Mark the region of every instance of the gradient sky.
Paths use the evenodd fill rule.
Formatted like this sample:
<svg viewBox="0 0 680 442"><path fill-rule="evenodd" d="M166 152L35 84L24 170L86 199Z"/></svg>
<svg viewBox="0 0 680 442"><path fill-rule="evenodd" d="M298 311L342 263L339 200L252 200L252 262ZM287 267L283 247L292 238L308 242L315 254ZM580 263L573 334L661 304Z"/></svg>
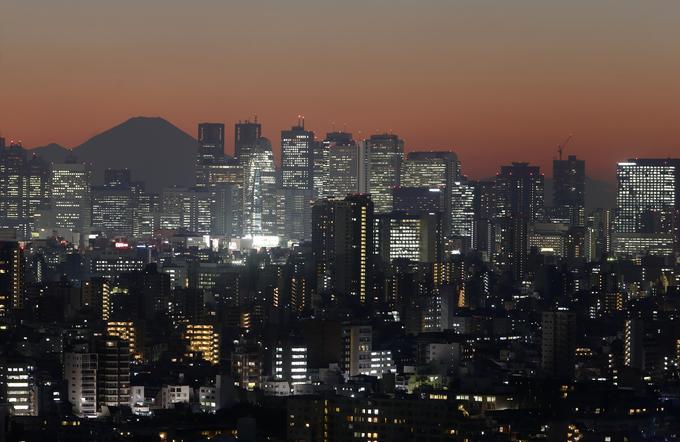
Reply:
<svg viewBox="0 0 680 442"><path fill-rule="evenodd" d="M680 156L680 1L568 0L153 0L1 0L0 5L0 133L7 138L21 139L29 147L55 142L71 147L133 115L162 116L195 136L197 121L224 121L230 129L227 152L232 152L233 122L257 114L266 135L278 145L279 131L294 123L298 114L305 114L307 126L321 135L335 127L353 132L357 140L377 131L392 131L405 138L407 150L454 148L462 159L464 172L473 177L493 176L499 165L517 159L540 164L548 174L557 146L570 132L575 135L567 152L586 158L589 176L612 180L616 161L633 156Z"/></svg>

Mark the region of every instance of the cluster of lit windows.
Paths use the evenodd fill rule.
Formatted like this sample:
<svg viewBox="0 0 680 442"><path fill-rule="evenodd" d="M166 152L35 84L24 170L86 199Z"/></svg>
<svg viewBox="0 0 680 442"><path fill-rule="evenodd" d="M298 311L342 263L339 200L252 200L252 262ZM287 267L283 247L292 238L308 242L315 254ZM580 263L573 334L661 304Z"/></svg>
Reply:
<svg viewBox="0 0 680 442"><path fill-rule="evenodd" d="M392 138L388 138L384 140L376 140L370 141L368 145L369 173L369 183L368 181L369 192L374 203L375 213L386 213L392 211L393 205L392 189L399 183L399 165L403 157L403 142L397 139Z"/></svg>
<svg viewBox="0 0 680 442"><path fill-rule="evenodd" d="M640 228L640 218L643 212L650 210L662 211L674 207L676 200L676 192L678 184L678 169L676 165L670 164L664 164L663 160L649 160L645 161L619 163L617 169L618 186L617 199L617 217L615 223L617 232L637 232Z"/></svg>

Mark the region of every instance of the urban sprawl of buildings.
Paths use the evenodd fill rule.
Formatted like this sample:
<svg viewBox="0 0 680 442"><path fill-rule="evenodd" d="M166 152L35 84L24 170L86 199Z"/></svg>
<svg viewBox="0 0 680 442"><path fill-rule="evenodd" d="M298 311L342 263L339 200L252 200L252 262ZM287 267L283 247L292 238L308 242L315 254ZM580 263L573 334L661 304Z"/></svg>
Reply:
<svg viewBox="0 0 680 442"><path fill-rule="evenodd" d="M141 440L456 441L604 441L669 440L680 436L680 159L633 159L618 164L616 207L586 211L585 162L572 155L553 160L553 205L545 205L544 177L538 166L520 162L501 166L495 178L483 181L468 180L454 151L404 151L404 141L394 134L377 134L359 142L346 132L329 133L321 142L301 121L281 134L280 168L257 120L235 125L234 156L225 155L224 124L199 123L194 186L151 192L127 169L107 169L103 182L93 182L92 166L73 157L62 163L49 163L17 145L0 140L0 400L0 440L38 440L48 433L58 440Z"/></svg>

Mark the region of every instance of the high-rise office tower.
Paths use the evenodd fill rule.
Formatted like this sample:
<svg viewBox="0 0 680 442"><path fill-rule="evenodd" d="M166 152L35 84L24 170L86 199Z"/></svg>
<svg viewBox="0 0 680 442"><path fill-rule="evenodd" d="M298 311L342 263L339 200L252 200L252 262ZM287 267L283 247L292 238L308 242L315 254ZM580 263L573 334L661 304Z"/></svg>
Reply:
<svg viewBox="0 0 680 442"><path fill-rule="evenodd" d="M404 212L410 214L414 214L435 213L444 212L445 200L444 202L445 189L438 188L418 187L404 187L400 186L393 189L393 208L395 212Z"/></svg>
<svg viewBox="0 0 680 442"><path fill-rule="evenodd" d="M242 155L247 154L249 149L255 146L257 140L262 137L261 130L261 124L257 122L257 117L253 122L246 120L243 122L240 121L235 124L234 157L238 159L242 159Z"/></svg>
<svg viewBox="0 0 680 442"><path fill-rule="evenodd" d="M313 186L313 152L315 144L314 133L304 129L304 120L300 119L297 126L293 126L291 130L281 131L281 152L282 158L281 175L282 173L281 184L282 189L279 194L281 208L280 219L282 223L279 230L281 235L291 240L308 240L310 236L310 215Z"/></svg>
<svg viewBox="0 0 680 442"><path fill-rule="evenodd" d="M531 166L527 163L514 163L510 166L502 166L495 180L499 207L499 215L504 216L522 217L529 221L541 220L544 212L544 178L538 166Z"/></svg>
<svg viewBox="0 0 680 442"><path fill-rule="evenodd" d="M432 188L450 186L452 182L457 181L460 177L460 163L455 152L441 151L418 151L408 153L407 158L401 165L400 185L406 187L427 187Z"/></svg>
<svg viewBox="0 0 680 442"><path fill-rule="evenodd" d="M366 163L361 166L366 167L367 191L374 203L376 213L387 213L393 211L393 200L392 189L399 185L399 172L404 153L404 142L397 135L389 134L371 135L365 142Z"/></svg>
<svg viewBox="0 0 680 442"><path fill-rule="evenodd" d="M443 219L446 236L453 235L451 214L452 210L451 193L454 182L460 181L460 163L456 154L448 151L419 151L409 153L406 160L402 163L400 173L400 186L407 187L439 188L441 192L442 203L440 209L444 215Z"/></svg>
<svg viewBox="0 0 680 442"><path fill-rule="evenodd" d="M0 225L11 228L17 229L23 238L26 234L26 223L25 196L26 186L25 179L26 157L26 152L21 145L12 143L8 146L4 147L0 151L0 188L2 191L0 194Z"/></svg>
<svg viewBox="0 0 680 442"><path fill-rule="evenodd" d="M220 123L201 123L198 127L198 144L196 166L196 189L209 191L210 204L210 227L206 232L218 235L225 235L229 229L225 224L226 213L224 208L230 205L225 203L232 195L223 187L221 179L221 172L230 159L224 152L224 125Z"/></svg>
<svg viewBox="0 0 680 442"><path fill-rule="evenodd" d="M373 232L374 220L373 203L367 195L351 195L342 200L320 200L315 203L312 210L313 227L312 232L312 242L316 271L317 287L325 288L334 294L348 297L363 304L370 299L370 281L373 253Z"/></svg>
<svg viewBox="0 0 680 442"><path fill-rule="evenodd" d="M126 169L106 169L105 174L105 182L103 186L93 186L91 190L91 224L93 230L100 230L111 237L119 236L132 237L133 233L133 220L135 211L130 171Z"/></svg>
<svg viewBox="0 0 680 442"><path fill-rule="evenodd" d="M90 205L91 173L89 165L76 162L75 157L70 157L66 163L53 164L50 183L51 196L54 215L55 227L82 232L90 227Z"/></svg>
<svg viewBox="0 0 680 442"><path fill-rule="evenodd" d="M112 188L104 186L93 186L91 190L92 203L91 204L91 226L94 231L99 230L103 232L109 237L132 237L133 231L133 220L134 208L132 204L131 192L129 188Z"/></svg>
<svg viewBox="0 0 680 442"><path fill-rule="evenodd" d="M475 215L474 206L474 192L475 188L474 183L472 183L465 179L452 182L450 194L451 196L451 210L450 214L451 220L451 227L450 231L452 235L465 238L468 246L472 245L472 238L474 230L474 219Z"/></svg>
<svg viewBox="0 0 680 442"><path fill-rule="evenodd" d="M212 165L209 170L209 181L211 185L211 197L213 202L212 213L212 233L216 235L224 235L229 238L234 237L240 237L243 233L244 187L244 161L226 157L222 162Z"/></svg>
<svg viewBox="0 0 680 442"><path fill-rule="evenodd" d="M668 218L674 210L680 209L680 159L637 159L619 163L617 167L617 179L618 183L615 227L616 233L634 233L643 231L645 218L650 219L652 213L656 213L664 225L664 218Z"/></svg>
<svg viewBox="0 0 680 442"><path fill-rule="evenodd" d="M298 125L294 126L289 130L285 130L281 132L282 178L282 187L286 189L313 190L313 153L315 141L314 140L314 132L305 130L304 125L304 119L298 120Z"/></svg>
<svg viewBox="0 0 680 442"><path fill-rule="evenodd" d="M277 190L277 196L276 201L278 217L278 235L294 242L301 241L308 241L311 237L312 224L311 219L312 190L307 189L283 188Z"/></svg>
<svg viewBox="0 0 680 442"><path fill-rule="evenodd" d="M598 259L604 256L609 256L613 250L613 243L612 236L614 224L614 215L612 210L608 209L599 209L592 213L591 225L589 227L593 231L595 242L595 246L592 252L593 259Z"/></svg>
<svg viewBox="0 0 680 442"><path fill-rule="evenodd" d="M133 225L133 238L146 238L151 237L160 226L160 196L155 193L149 193L138 187L133 187L134 210Z"/></svg>
<svg viewBox="0 0 680 442"><path fill-rule="evenodd" d="M493 235L493 219L495 218L498 206L496 194L496 186L494 181L477 181L474 186L473 206L474 218L474 223L472 248L481 253L482 257L485 261L489 261L493 252L493 246L494 242Z"/></svg>
<svg viewBox="0 0 680 442"><path fill-rule="evenodd" d="M325 191L325 195L330 198L343 198L350 194L358 193L359 189L359 152L358 147L351 134L344 132L333 132L327 134L324 143L328 144L329 148L328 171L328 177Z"/></svg>
<svg viewBox="0 0 680 442"><path fill-rule="evenodd" d="M50 191L49 187L50 177L50 167L48 163L41 158L34 154L27 163L26 168L26 182L24 195L25 201L26 216L28 219L29 232L36 232L38 225L53 225L42 218L47 216L50 203Z"/></svg>
<svg viewBox="0 0 680 442"><path fill-rule="evenodd" d="M333 288L334 280L335 240L335 211L338 206L333 200L323 199L314 202L312 208L312 247L314 263L314 267L315 289L320 293L329 291Z"/></svg>
<svg viewBox="0 0 680 442"><path fill-rule="evenodd" d="M173 187L164 189L161 198L161 210L160 225L162 229L168 229L172 230L185 229L191 232L204 235L210 234L212 219L211 214L212 200L209 191L195 188L177 188Z"/></svg>
<svg viewBox="0 0 680 442"><path fill-rule="evenodd" d="M0 241L0 321L9 314L11 310L21 309L23 307L24 285L24 260L23 249L19 243L14 241Z"/></svg>
<svg viewBox="0 0 680 442"><path fill-rule="evenodd" d="M265 138L259 138L253 147L249 149L248 154L242 156L243 162L245 182L244 189L244 235L276 235L277 227L276 194L277 190L273 151L270 142Z"/></svg>
<svg viewBox="0 0 680 442"><path fill-rule="evenodd" d="M566 381L572 380L574 375L574 360L575 340L577 323L575 314L564 308L558 308L557 310L543 312L542 319L542 338L541 343L542 353L541 366L550 376L556 379Z"/></svg>
<svg viewBox="0 0 680 442"><path fill-rule="evenodd" d="M585 222L585 161L577 159L576 156L571 155L566 159L557 159L553 161L553 171L554 197L553 204L558 210L563 212L570 220L573 225L583 226Z"/></svg>
<svg viewBox="0 0 680 442"><path fill-rule="evenodd" d="M393 212L388 214L377 215L379 253L383 262L389 263L397 259L409 259L416 262L432 263L441 261L443 237L442 233L442 218L440 213L425 213L416 215L399 212Z"/></svg>
<svg viewBox="0 0 680 442"><path fill-rule="evenodd" d="M523 281L527 270L527 258L528 242L527 223L524 218L515 216L501 216L492 220L490 227L492 244L490 245L492 262L499 273L506 273L513 277L515 281Z"/></svg>
<svg viewBox="0 0 680 442"><path fill-rule="evenodd" d="M218 123L200 123L198 126L198 144L196 162L196 187L208 187L209 183L209 174L208 169L210 165L221 161L224 156L224 124Z"/></svg>
<svg viewBox="0 0 680 442"><path fill-rule="evenodd" d="M314 141L312 158L312 179L313 191L312 193L313 199L324 198L327 194L327 187L329 176L330 144L324 140L323 142Z"/></svg>

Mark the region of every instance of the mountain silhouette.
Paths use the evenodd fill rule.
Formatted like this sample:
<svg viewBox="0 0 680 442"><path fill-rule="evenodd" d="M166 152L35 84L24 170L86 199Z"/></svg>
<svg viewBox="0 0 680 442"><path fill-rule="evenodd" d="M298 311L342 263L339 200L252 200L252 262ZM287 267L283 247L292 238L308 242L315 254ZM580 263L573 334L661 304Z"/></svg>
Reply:
<svg viewBox="0 0 680 442"><path fill-rule="evenodd" d="M54 143L30 150L48 161L57 163L65 161L69 153L73 153L79 162L91 163L93 172L93 185L102 184L105 170L109 168L117 169L126 168L130 170L134 181L145 181L147 191L160 192L163 187L175 185L180 186L192 186L195 178L195 160L197 149L197 141L191 136L161 117L134 117L91 138L71 150Z"/></svg>
<svg viewBox="0 0 680 442"><path fill-rule="evenodd" d="M148 190L156 192L169 185L190 186L194 181L194 165L197 149L197 143L195 139L164 119L157 117L135 117L93 137L72 150L79 161L93 163L93 183L103 183L104 171L108 168L128 168L131 172L133 180L145 182Z"/></svg>
<svg viewBox="0 0 680 442"><path fill-rule="evenodd" d="M59 163L64 162L71 150L67 148L55 143L50 143L49 145L37 147L30 149L30 154L35 154L39 156L48 162Z"/></svg>

